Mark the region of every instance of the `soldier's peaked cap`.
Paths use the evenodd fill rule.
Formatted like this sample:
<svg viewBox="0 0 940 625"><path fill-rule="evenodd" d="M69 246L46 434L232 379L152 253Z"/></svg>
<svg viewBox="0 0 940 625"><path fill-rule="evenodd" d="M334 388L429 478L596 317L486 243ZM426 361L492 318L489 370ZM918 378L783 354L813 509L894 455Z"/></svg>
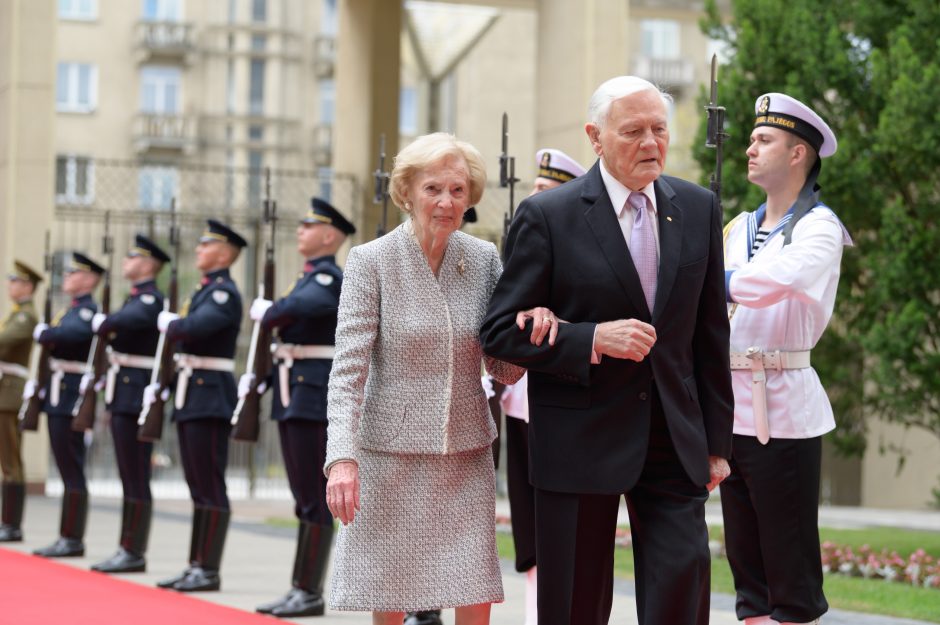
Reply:
<svg viewBox="0 0 940 625"><path fill-rule="evenodd" d="M12 273L8 274L8 278L12 280L28 281L35 285L42 281L42 275L23 262L15 259Z"/></svg>
<svg viewBox="0 0 940 625"><path fill-rule="evenodd" d="M105 273L105 268L87 256L79 252L73 252L71 262L67 270L68 272L81 271L85 271L101 275Z"/></svg>
<svg viewBox="0 0 940 625"><path fill-rule="evenodd" d="M536 154L536 162L538 166L538 171L537 176L564 183L582 175L586 173L585 168L572 158L560 150L554 149L541 149Z"/></svg>
<svg viewBox="0 0 940 625"><path fill-rule="evenodd" d="M213 219L207 219L207 228L202 234L199 240L200 244L215 241L224 242L239 248L243 248L247 246L247 241L235 231L225 224Z"/></svg>
<svg viewBox="0 0 940 625"><path fill-rule="evenodd" d="M129 251L127 256L142 256L151 257L163 263L171 261L169 255L150 239L138 233L135 237L135 242Z"/></svg>
<svg viewBox="0 0 940 625"><path fill-rule="evenodd" d="M348 235L354 234L356 230L355 226L349 221L334 207L329 203L317 197L311 198L311 206L307 213L301 221L303 223L323 223L331 225Z"/></svg>
<svg viewBox="0 0 940 625"><path fill-rule="evenodd" d="M830 127L815 111L797 99L782 93L771 92L761 95L755 102L755 127L766 126L776 127L796 135L803 139L813 147L821 158L825 158L835 153L837 148L837 139Z"/></svg>

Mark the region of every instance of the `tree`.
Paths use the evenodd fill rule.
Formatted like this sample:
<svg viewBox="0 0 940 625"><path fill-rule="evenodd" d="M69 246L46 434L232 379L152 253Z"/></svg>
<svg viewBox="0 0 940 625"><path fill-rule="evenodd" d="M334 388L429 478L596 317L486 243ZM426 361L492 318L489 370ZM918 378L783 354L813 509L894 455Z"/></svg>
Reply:
<svg viewBox="0 0 940 625"><path fill-rule="evenodd" d="M846 251L834 318L812 358L833 402L839 427L834 440L843 453L861 453L865 447L865 417L872 415L940 436L940 233L937 222L940 193L940 4L933 0L846 0L838 3L809 0L732 0L729 22L724 22L713 0L708 0L703 31L726 44L730 61L720 69L720 101L728 110L726 156L723 172L726 217L758 207L762 191L746 181L746 148L754 117L754 101L762 92L783 91L813 107L832 127L840 142L836 155L825 160L820 177L823 201L834 209L852 233L856 246ZM706 171L713 169L714 154L698 147L696 157Z"/></svg>

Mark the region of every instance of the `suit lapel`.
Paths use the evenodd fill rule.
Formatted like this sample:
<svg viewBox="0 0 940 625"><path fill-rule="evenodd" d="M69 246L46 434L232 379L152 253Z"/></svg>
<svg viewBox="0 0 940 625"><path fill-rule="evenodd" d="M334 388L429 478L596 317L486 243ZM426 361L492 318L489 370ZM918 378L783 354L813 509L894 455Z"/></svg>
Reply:
<svg viewBox="0 0 940 625"><path fill-rule="evenodd" d="M661 178L654 183L657 203L658 223L660 250L660 257L656 297L652 316L653 320L657 319L667 301L676 278L682 245L683 225L683 215L674 190L666 181Z"/></svg>
<svg viewBox="0 0 940 625"><path fill-rule="evenodd" d="M625 241L609 197L600 174L599 165L595 164L589 173L582 195L582 200L588 205L584 215L591 230L622 288L637 311L646 317L647 305L638 274Z"/></svg>

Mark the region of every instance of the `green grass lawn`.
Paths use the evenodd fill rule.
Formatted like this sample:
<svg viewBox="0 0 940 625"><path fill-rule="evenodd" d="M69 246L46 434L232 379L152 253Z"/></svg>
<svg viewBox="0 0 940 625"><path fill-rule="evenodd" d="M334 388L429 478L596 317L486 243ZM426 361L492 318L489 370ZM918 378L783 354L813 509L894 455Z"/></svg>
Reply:
<svg viewBox="0 0 940 625"><path fill-rule="evenodd" d="M836 574L830 574L825 577L825 592L831 607L873 614L881 614L940 623L940 589L916 588L905 584L849 577ZM922 548L935 557L940 555L940 532L914 531L890 528L882 528L858 530L838 530L822 528L821 539L856 548L866 544L879 551L883 548L897 551L905 557L918 548ZM726 559L717 559L712 562L712 590L733 595L734 589L730 569ZM633 559L631 550L617 548L615 555L615 576L633 579ZM505 533L497 533L497 542L500 556L509 559L515 557L511 536ZM721 527L710 530L714 538L721 535Z"/></svg>

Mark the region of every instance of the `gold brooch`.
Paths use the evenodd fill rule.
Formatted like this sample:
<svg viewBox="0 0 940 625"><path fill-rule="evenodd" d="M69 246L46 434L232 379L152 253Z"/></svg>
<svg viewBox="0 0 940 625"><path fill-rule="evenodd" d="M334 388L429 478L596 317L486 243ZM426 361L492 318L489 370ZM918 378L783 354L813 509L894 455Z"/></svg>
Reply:
<svg viewBox="0 0 940 625"><path fill-rule="evenodd" d="M461 258L458 262L457 264L457 268L458 272L460 275L464 275L466 269L465 258Z"/></svg>

